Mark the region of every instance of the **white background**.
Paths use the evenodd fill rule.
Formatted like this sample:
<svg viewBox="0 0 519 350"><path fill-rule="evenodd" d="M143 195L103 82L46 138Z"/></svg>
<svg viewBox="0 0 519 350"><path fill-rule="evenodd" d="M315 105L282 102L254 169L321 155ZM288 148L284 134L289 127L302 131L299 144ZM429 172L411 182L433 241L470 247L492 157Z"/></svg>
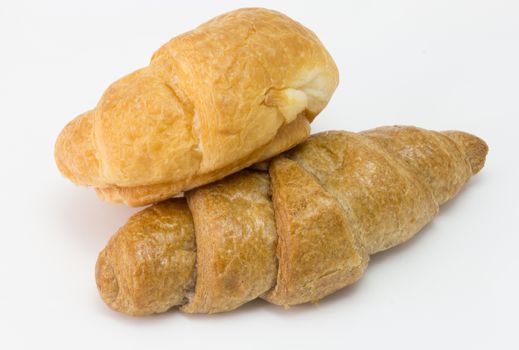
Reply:
<svg viewBox="0 0 519 350"><path fill-rule="evenodd" d="M0 316L0 349L31 348L76 349L185 349L189 347L257 349L270 349L278 347L307 349L350 348L448 349L453 348L488 349L517 349L519 278L518 132L519 104L519 1L295 1L142 1L86 1L80 5L67 1L0 2L0 161L1 167ZM136 210L101 202L90 189L76 187L60 175L53 162L53 144L61 128L74 116L94 106L108 83L146 64L154 50L169 39L222 12L254 4L280 10L314 30L335 58L341 74L341 82L328 108L314 121L313 130L341 129L358 130L389 124L411 124L433 129L459 129L475 133L487 141L491 149L485 170L471 181L457 198L443 207L439 216L410 243L373 257L363 280L315 305L295 307L287 311L258 300L234 312L220 315L186 315L173 311L154 317L133 318L110 311L98 296L94 280L94 266L97 255L112 234Z"/></svg>

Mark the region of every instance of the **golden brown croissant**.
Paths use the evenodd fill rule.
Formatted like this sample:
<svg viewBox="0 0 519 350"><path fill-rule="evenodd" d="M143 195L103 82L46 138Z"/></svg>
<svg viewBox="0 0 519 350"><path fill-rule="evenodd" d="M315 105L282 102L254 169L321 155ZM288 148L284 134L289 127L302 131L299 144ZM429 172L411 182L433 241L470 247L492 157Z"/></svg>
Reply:
<svg viewBox="0 0 519 350"><path fill-rule="evenodd" d="M217 17L191 31L174 38L154 53L150 65L118 80L107 89L94 109L79 116L65 127L56 142L55 157L60 171L76 184L95 187L102 198L111 202L121 202L135 206L152 203L233 173L254 163L281 153L304 140L309 134L309 123L327 104L338 83L338 71L334 61L314 33L281 13L263 9L241 9Z"/></svg>
<svg viewBox="0 0 519 350"><path fill-rule="evenodd" d="M316 301L358 280L368 264L369 255L395 246L411 238L438 213L439 206L455 196L467 180L483 167L488 149L486 143L475 136L457 131L437 132L411 127L383 127L359 133L329 132L314 135L297 147L272 161L268 172L244 170L220 181L188 192L185 198L172 199L152 206L136 214L113 237L99 256L96 267L96 280L102 298L113 309L132 315L139 315L163 312L174 306L181 306L181 310L190 313L212 313L232 310L257 297L284 306Z"/></svg>

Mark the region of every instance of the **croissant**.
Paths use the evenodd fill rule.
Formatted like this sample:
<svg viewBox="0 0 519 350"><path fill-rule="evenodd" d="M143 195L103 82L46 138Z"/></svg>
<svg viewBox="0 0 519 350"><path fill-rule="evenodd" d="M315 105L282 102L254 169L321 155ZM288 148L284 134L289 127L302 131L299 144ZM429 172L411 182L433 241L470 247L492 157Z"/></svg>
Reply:
<svg viewBox="0 0 519 350"><path fill-rule="evenodd" d="M212 313L230 311L259 296L271 303L287 306L316 301L358 280L366 269L370 255L398 245L412 237L438 213L439 206L455 196L468 179L483 167L488 149L484 141L475 136L459 131L436 132L413 127L380 127L359 133L339 131L316 134L295 148L274 159L269 165L268 172L244 170L217 182L186 193L186 198L176 198L156 204L134 215L111 239L98 258L96 266L96 281L101 296L110 308L132 315L140 315L164 312L174 306L187 313Z"/></svg>
<svg viewBox="0 0 519 350"><path fill-rule="evenodd" d="M115 82L105 91L96 108L77 117L62 130L55 145L55 159L60 171L74 183L94 187L102 199L111 202L119 202L134 206L144 205L171 197L183 191L217 180L257 162L281 153L306 139L309 134L309 124L327 104L338 83L338 70L332 58L314 33L281 13L264 9L240 9L217 17L191 31L174 38L154 53L149 66L136 71Z"/></svg>

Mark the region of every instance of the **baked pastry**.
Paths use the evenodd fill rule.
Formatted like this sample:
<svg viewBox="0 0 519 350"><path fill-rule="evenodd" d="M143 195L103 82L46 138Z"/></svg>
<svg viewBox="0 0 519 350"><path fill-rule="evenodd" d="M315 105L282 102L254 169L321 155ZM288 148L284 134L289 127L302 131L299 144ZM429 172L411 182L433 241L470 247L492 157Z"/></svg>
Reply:
<svg viewBox="0 0 519 350"><path fill-rule="evenodd" d="M149 66L138 70L113 83L104 93L95 109L78 116L63 129L56 143L55 158L60 171L76 184L95 187L101 198L107 201L139 206L166 199L186 190L217 180L259 161L272 157L303 141L309 134L309 124L328 102L338 83L338 70L332 58L314 33L295 21L278 12L256 8L236 10L217 17L191 31L175 37L154 53Z"/></svg>
<svg viewBox="0 0 519 350"><path fill-rule="evenodd" d="M259 296L272 303L286 306L316 301L358 280L366 269L370 255L398 245L412 237L438 213L439 206L455 196L468 179L483 167L488 149L484 141L472 135L457 131L437 132L411 127L380 127L359 133L339 131L316 134L295 148L274 159L270 164L268 172L245 170L221 180L186 193L186 198L176 198L156 204L134 215L113 237L99 256L96 266L96 282L102 298L112 309L132 315L140 315L163 312L175 306L188 313L212 313L230 311Z"/></svg>

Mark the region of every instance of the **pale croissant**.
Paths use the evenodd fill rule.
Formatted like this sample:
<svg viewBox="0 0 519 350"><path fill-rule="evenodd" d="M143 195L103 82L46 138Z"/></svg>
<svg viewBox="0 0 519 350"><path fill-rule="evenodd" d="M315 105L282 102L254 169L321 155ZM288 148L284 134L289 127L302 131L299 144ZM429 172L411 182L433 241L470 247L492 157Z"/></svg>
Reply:
<svg viewBox="0 0 519 350"><path fill-rule="evenodd" d="M241 9L217 17L191 31L174 38L159 49L152 57L150 65L118 80L107 89L94 109L76 118L63 129L56 143L55 158L60 171L76 184L95 187L101 198L111 202L120 202L135 206L148 204L173 196L178 193L224 177L254 163L281 153L304 140L309 134L309 123L327 104L338 83L338 70L332 58L314 33L295 21L278 12L262 9Z"/></svg>
<svg viewBox="0 0 519 350"><path fill-rule="evenodd" d="M96 280L102 298L112 309L133 315L139 315L163 312L175 306L188 313L214 313L232 310L253 299L261 297L272 303L286 306L316 301L358 280L367 267L369 255L395 246L411 238L438 213L439 206L455 196L468 179L483 167L488 149L484 141L472 135L461 132L437 132L411 127L384 127L359 133L329 132L318 134L271 162L268 174L260 171L244 170L218 182L187 192L187 198L178 198L159 203L136 214L113 237L99 256L96 267Z"/></svg>

